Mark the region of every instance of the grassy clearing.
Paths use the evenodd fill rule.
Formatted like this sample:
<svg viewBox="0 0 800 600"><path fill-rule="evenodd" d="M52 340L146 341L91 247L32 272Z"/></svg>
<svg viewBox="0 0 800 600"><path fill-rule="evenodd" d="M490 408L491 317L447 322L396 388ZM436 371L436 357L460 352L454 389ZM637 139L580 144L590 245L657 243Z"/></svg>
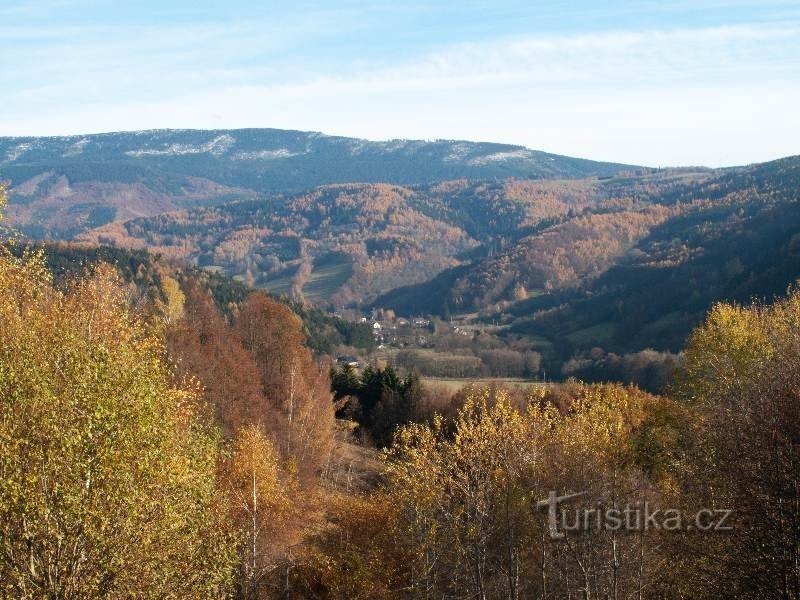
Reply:
<svg viewBox="0 0 800 600"><path fill-rule="evenodd" d="M275 274L262 283L260 287L271 293L278 295L290 295L292 286L292 282L297 271L298 266L292 266Z"/></svg>
<svg viewBox="0 0 800 600"><path fill-rule="evenodd" d="M614 335L616 328L616 324L609 322L604 322L597 325L587 328L572 332L566 336L568 340L574 344L584 346L594 343L599 343L604 342L609 339Z"/></svg>
<svg viewBox="0 0 800 600"><path fill-rule="evenodd" d="M536 289L528 290L526 295L526 299L530 299L538 297L543 295L545 290L537 288Z"/></svg>
<svg viewBox="0 0 800 600"><path fill-rule="evenodd" d="M337 291L352 275L353 270L351 260L346 254L338 253L328 253L314 261L313 268L309 282L304 285L303 294L306 299L313 301L320 299L327 299Z"/></svg>
<svg viewBox="0 0 800 600"><path fill-rule="evenodd" d="M498 385L526 389L534 386L547 385L539 381L517 378L490 378L468 379L429 377L421 377L423 384L433 387L443 388L453 394L468 385L484 386Z"/></svg>
<svg viewBox="0 0 800 600"><path fill-rule="evenodd" d="M328 253L314 261L312 272L308 281L303 287L302 291L305 298L310 301L325 300L338 290L352 275L352 262L347 255L340 253ZM288 296L291 292L293 281L299 265L294 265L274 274L261 284L261 288L278 295L284 294Z"/></svg>
<svg viewBox="0 0 800 600"><path fill-rule="evenodd" d="M203 270L213 273L218 274L224 275L226 274L226 270L224 267L216 265L210 265L203 267Z"/></svg>

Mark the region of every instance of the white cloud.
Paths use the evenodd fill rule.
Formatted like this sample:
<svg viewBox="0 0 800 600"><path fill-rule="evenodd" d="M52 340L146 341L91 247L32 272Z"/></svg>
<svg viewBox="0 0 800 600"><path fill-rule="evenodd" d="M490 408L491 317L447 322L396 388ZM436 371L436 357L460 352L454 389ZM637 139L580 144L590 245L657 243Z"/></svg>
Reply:
<svg viewBox="0 0 800 600"><path fill-rule="evenodd" d="M482 139L524 144L537 149L601 159L650 164L737 164L799 153L800 119L796 106L800 105L800 25L788 23L688 29L607 32L602 34L527 36L456 45L398 64L376 60L341 66L333 76L320 73L318 65L226 65L224 60L205 65L191 62L191 49L197 41L233 40L229 54L258 46L257 28L243 25L238 42L230 29L203 28L184 32L147 54L154 62L164 53L168 68L146 73L154 64L132 61L118 74L114 59L91 66L77 75L34 86L12 96L10 109L0 112L0 133L81 133L90 131L170 127L277 127L309 129L381 139L394 137ZM148 93L119 96L119 89L137 85ZM264 43L271 49L281 46L281 36ZM54 97L65 99L56 111L52 109ZM47 111L33 110L37 105L49 107Z"/></svg>

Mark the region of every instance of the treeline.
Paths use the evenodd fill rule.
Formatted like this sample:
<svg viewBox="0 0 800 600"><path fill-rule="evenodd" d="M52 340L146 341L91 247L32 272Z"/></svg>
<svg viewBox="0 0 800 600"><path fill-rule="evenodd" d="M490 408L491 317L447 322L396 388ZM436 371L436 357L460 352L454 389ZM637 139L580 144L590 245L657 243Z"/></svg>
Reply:
<svg viewBox="0 0 800 600"><path fill-rule="evenodd" d="M193 280L199 282L211 295L218 308L227 315L254 290L245 284L215 272L187 267L179 263L173 265L161 258L143 250L132 250L110 246L91 246L66 243L7 243L7 249L15 256L20 257L26 252L41 250L46 266L53 276L55 285L61 286L80 275L93 265L107 263L114 266L126 284L134 284L139 294L151 301L165 301L161 277L168 273L180 280ZM318 354L329 354L338 346L347 345L369 352L374 349L375 343L370 324L352 322L329 314L311 305L282 297L275 299L288 306L301 317L308 346Z"/></svg>
<svg viewBox="0 0 800 600"><path fill-rule="evenodd" d="M582 356L574 357L563 364L561 372L562 377L595 382L619 382L636 385L643 390L655 393L664 392L682 363L682 355L665 352L659 352L649 349L638 352L621 355L606 353L600 348L596 348Z"/></svg>
<svg viewBox="0 0 800 600"><path fill-rule="evenodd" d="M488 349L477 349L467 353L433 352L425 350L401 350L394 356L394 361L398 367L430 377L475 378L489 377L534 378L540 374L541 354L531 350L522 351L509 348L492 348Z"/></svg>

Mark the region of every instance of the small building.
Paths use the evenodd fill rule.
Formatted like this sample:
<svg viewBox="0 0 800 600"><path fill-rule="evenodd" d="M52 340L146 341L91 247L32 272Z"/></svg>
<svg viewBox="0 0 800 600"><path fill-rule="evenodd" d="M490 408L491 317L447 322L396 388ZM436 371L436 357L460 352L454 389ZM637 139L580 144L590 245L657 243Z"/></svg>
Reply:
<svg viewBox="0 0 800 600"><path fill-rule="evenodd" d="M339 355L336 360L340 367L348 367L357 368L361 365L357 357L350 355Z"/></svg>

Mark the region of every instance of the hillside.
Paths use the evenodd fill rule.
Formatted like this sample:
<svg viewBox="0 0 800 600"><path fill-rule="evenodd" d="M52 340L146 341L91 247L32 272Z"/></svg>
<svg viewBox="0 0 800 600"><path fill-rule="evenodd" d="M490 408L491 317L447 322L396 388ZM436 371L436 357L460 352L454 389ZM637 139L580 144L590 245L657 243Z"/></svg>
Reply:
<svg viewBox="0 0 800 600"><path fill-rule="evenodd" d="M149 251L212 274L327 309L390 309L401 316L432 315L468 320L526 351L540 352L547 372L594 367L607 358L651 349L676 352L713 302L773 298L798 279L800 157L729 169L628 169L490 144L451 142L372 142L277 130L245 130L228 132L166 131L33 140L0 139L0 175L12 179L11 223L30 237L62 237L88 244Z"/></svg>
<svg viewBox="0 0 800 600"><path fill-rule="evenodd" d="M403 315L434 313L462 320L469 313L479 312L478 320L511 343L524 341L543 354L543 365L550 373L575 374L587 379L628 379L623 363L671 363L674 359L658 354L633 354L649 348L664 352L679 352L691 331L715 302L728 301L746 303L756 299L770 302L800 279L800 157L792 157L768 163L710 173L685 173L676 178L659 176L596 183L606 198L580 213L517 240L500 253L447 269L428 282L395 289L374 300L374 306L390 308Z"/></svg>
<svg viewBox="0 0 800 600"><path fill-rule="evenodd" d="M279 199L243 201L187 210L103 226L79 236L86 242L150 249L200 266L223 271L274 291L317 299L335 306L364 302L399 286L424 282L448 268L494 253L526 234L594 206L604 194L596 179L564 181L507 180L496 182L473 182L462 180L415 186L402 186L386 184L340 184L319 187L309 192Z"/></svg>
<svg viewBox="0 0 800 600"><path fill-rule="evenodd" d="M705 281L717 280L716 273L738 269L735 253L747 246L738 243L730 257L723 250L709 258L706 237L731 227L731 219L745 208L754 214L746 219L743 232L768 244L778 239L764 228L775 221L791 228L791 218L779 219L764 211L789 214L796 199L793 174L797 158L727 171L692 170L655 171L637 176L549 181L513 180L482 182L459 180L412 186L381 184L340 184L323 186L304 193L266 200L246 200L167 213L98 227L77 237L84 242L145 249L210 270L225 273L259 287L337 308L354 304L390 309L402 315L480 313L510 325L513 332L543 336L564 350L558 353L563 359L590 344L625 352L650 346L671 350L681 346L685 333L714 299L738 299L763 292L757 286L738 291L717 282L714 295L701 294L696 312L675 329L671 318L664 322L670 334L631 333L631 325L618 329L613 318L592 319L604 311L592 309L579 319L564 319L569 307L588 298L594 307L605 298L614 305L629 289L668 259L661 255L677 244L685 244L687 256L705 252ZM768 292L782 292L795 276L789 264ZM646 284L641 306L660 306L645 297L654 286ZM658 309L653 318L673 312ZM745 264L754 257L749 254L740 260Z"/></svg>
<svg viewBox="0 0 800 600"><path fill-rule="evenodd" d="M634 167L560 156L512 145L443 140L435 141L396 140L377 142L305 132L270 129L246 129L242 130L164 130L41 138L0 137L0 178L11 181L9 217L16 226L35 237L70 238L79 232L108 223L155 215L175 209L274 194L295 193L330 183L360 182L414 184L461 178L488 179L512 177L541 179L607 176Z"/></svg>
<svg viewBox="0 0 800 600"><path fill-rule="evenodd" d="M582 287L539 296L513 305L506 316L511 332L544 337L560 347L560 355L567 357L578 351L599 347L619 353L635 351L646 347L674 351L681 348L689 332L702 318L712 304L721 301L747 303L754 299L771 301L785 292L800 276L800 157L793 157L725 173L700 185L680 200L694 203L691 209L655 227L608 270Z"/></svg>
<svg viewBox="0 0 800 600"><path fill-rule="evenodd" d="M143 250L131 250L106 246L92 246L70 243L25 244L9 243L2 245L17 257L32 251L43 251L45 263L57 286L65 287L95 266L102 263L113 265L124 282L135 289L134 297L138 297L138 302L157 305L168 300L163 278L173 278L181 282L194 281L203 289L209 292L219 310L229 316L254 290L244 284L217 273L193 268L166 260L161 257ZM273 298L279 302L285 304L300 317L309 347L317 353L329 354L339 345L353 346L368 351L375 345L369 325L350 322L322 311L311 306L298 303L284 296Z"/></svg>
<svg viewBox="0 0 800 600"><path fill-rule="evenodd" d="M555 208L548 213L541 213L539 221L517 218L509 227L501 245L494 244L485 254L442 274L431 282L393 290L375 300L375 305L390 307L403 314L428 313L444 314L499 310L509 303L574 287L597 276L616 263L656 226L692 209L691 195L701 181L713 180L714 173L702 170L660 171L640 177L563 182L558 189L552 189L552 198L547 199L536 193L526 200L542 212L547 205ZM527 187L528 193L541 186L524 182L509 182L514 188Z"/></svg>

